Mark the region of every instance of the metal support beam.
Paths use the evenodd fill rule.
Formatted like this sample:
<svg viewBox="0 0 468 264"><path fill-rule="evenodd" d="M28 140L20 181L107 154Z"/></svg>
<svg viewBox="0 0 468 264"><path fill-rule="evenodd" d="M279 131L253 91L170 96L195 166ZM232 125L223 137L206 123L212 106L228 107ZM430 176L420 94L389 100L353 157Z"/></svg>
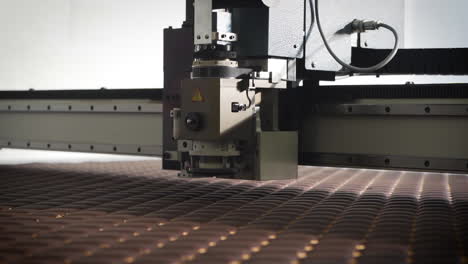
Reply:
<svg viewBox="0 0 468 264"><path fill-rule="evenodd" d="M304 118L301 130L301 145L300 162L304 165L318 165L371 167L403 169L419 169L441 171L468 171L468 105L468 100L461 99L367 99L355 104L317 105Z"/></svg>
<svg viewBox="0 0 468 264"><path fill-rule="evenodd" d="M56 99L61 92L42 92L36 98L27 94L32 92L0 93L0 147L85 152L162 156L162 104L157 96L149 96L153 99L121 99L122 94L114 92L98 99L100 92L96 91L94 95L87 90L88 95L69 99ZM144 92L147 97L149 91L135 92L130 97L142 97Z"/></svg>

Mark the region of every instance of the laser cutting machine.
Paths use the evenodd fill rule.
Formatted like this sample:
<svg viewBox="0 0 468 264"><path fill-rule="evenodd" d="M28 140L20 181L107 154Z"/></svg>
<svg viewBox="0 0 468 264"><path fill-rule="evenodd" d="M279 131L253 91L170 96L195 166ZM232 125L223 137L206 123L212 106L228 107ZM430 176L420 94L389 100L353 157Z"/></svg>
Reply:
<svg viewBox="0 0 468 264"><path fill-rule="evenodd" d="M18 92L0 92L0 146L4 147L163 156L163 169L179 170L182 177L217 177L258 180L289 179L297 178L297 165L313 165L445 171L468 171L468 105L466 84L445 84L421 85L410 83L403 85L329 85L335 80L344 76L423 75L466 75L468 71L468 49L404 49L404 1L383 2L363 0L357 6L354 1L288 0L242 0L187 0L186 19L181 28L169 28L164 31L164 54L165 86L163 90L36 91Z"/></svg>
<svg viewBox="0 0 468 264"><path fill-rule="evenodd" d="M340 0L186 0L186 19L181 28L169 28L164 30L164 89L28 91L0 91L0 148L11 148L123 154L162 157L162 161L62 164L0 165L0 263L119 263L138 264L157 263L302 264L307 263L386 264L468 263L468 83L381 85L368 84L366 80L387 75L468 75L468 48L405 49L405 1ZM362 83L344 85L338 80L355 75Z"/></svg>
<svg viewBox="0 0 468 264"><path fill-rule="evenodd" d="M375 1L361 1L358 6L349 1L231 1L195 0L193 6L188 4L187 20L182 29L168 29L165 33L166 51L166 84L164 94L164 137L165 167L181 169L181 175L191 177L212 175L233 178L264 180L296 178L298 164L329 164L343 166L372 166L392 168L399 167L419 169L466 169L466 161L468 141L459 133L466 128L453 117L466 118L466 107L455 105L432 93L433 89L440 95L462 89L460 85L419 86L411 84L404 86L373 86L325 87L320 85L320 81L333 81L338 76L354 74L453 74L462 73L449 65L441 66L447 55L467 51L459 50L398 50L404 26L403 21L402 2L383 3ZM427 129L432 126L445 127L441 130ZM413 60L415 58L431 58L431 60ZM377 47L392 47L382 51ZM449 60L451 65L461 60Z"/></svg>

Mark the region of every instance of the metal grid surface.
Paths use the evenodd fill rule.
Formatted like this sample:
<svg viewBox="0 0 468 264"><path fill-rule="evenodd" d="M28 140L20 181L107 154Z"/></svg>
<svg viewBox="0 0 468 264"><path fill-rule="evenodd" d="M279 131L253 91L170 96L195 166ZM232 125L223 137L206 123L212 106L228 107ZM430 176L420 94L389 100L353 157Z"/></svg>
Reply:
<svg viewBox="0 0 468 264"><path fill-rule="evenodd" d="M131 163L93 163L69 165L44 165L0 166L0 263L45 263L49 264L112 263L290 263L360 263L468 263L468 175L458 175L304 167L299 167L301 178L297 181L252 182L217 179L183 179L175 177L175 172L161 171L159 162L135 162Z"/></svg>

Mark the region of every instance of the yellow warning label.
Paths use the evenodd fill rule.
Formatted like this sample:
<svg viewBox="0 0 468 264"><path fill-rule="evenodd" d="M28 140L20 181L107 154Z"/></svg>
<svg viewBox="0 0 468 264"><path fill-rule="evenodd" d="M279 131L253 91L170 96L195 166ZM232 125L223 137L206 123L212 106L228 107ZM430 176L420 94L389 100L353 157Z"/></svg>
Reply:
<svg viewBox="0 0 468 264"><path fill-rule="evenodd" d="M192 102L203 102L204 100L204 99L199 88L196 88L193 93L192 100Z"/></svg>

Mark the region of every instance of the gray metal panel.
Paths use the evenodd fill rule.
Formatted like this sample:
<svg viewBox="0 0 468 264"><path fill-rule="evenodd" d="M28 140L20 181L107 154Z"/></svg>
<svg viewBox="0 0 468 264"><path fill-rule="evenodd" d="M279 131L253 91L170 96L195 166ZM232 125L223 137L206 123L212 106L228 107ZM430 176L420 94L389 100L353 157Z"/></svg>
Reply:
<svg viewBox="0 0 468 264"><path fill-rule="evenodd" d="M272 56L294 58L303 58L304 27L304 0L284 0L282 1L277 1L278 3L272 7L269 8L269 26L268 30L269 34L268 43L269 41L268 55Z"/></svg>
<svg viewBox="0 0 468 264"><path fill-rule="evenodd" d="M405 29L406 25L405 16L405 0L396 0L386 1L382 0L378 1L374 0L360 0L358 6L363 8L358 8L356 15L359 16L355 18L381 21L390 25L396 29L399 34L401 48L405 48ZM361 35L361 46L363 47L375 49L389 49L393 48L394 42L394 36L388 31L383 29L378 31L372 31Z"/></svg>
<svg viewBox="0 0 468 264"><path fill-rule="evenodd" d="M320 1L319 11L323 30L331 47L338 57L347 62L351 62L351 37L347 34L336 34L337 31L342 29L351 22L353 18L343 13L354 9L355 1L343 0L329 0L327 1ZM326 49L321 38L318 30L313 19L311 6L314 0L306 0L306 16L305 31L306 33L305 66L307 70L338 71L342 68L331 56ZM341 12L337 12L337 7L339 7Z"/></svg>
<svg viewBox="0 0 468 264"><path fill-rule="evenodd" d="M343 28L355 19L380 20L396 28L400 35L402 43L404 42L404 0L381 1L369 0L352 1L346 0L319 0L319 12L324 33L330 45L339 58L346 62L351 63L351 53L352 39L349 34L340 33ZM307 70L339 71L342 67L337 63L333 59L326 49L315 24L311 30L311 10L310 3L315 0L306 0L306 36L307 40L305 53L306 59L305 65ZM394 42L392 35L384 30L380 30L376 32L366 33L361 35L362 39L368 42L369 48L388 48L392 46Z"/></svg>
<svg viewBox="0 0 468 264"><path fill-rule="evenodd" d="M104 153L119 153L143 155L162 155L162 119L161 104L157 102L128 101L96 100L55 101L33 100L34 104L29 100L21 103L31 105L31 110L27 111L22 110L0 111L0 147L60 150L78 151ZM50 105L53 110L67 104L74 105L94 105L96 110L85 110L85 108L71 111L66 108L61 111L47 111L36 106ZM129 105L140 106L144 109L160 109L157 111L142 112L126 110ZM1 101L1 105L17 105L18 101ZM107 111L98 111L111 103L112 107ZM121 111L113 111L115 105Z"/></svg>
<svg viewBox="0 0 468 264"><path fill-rule="evenodd" d="M298 172L297 164L298 164L298 132L288 132L280 131L268 132L264 131L258 133L258 160L259 172L256 174L260 176L258 180L266 181L267 180L283 180L296 179Z"/></svg>
<svg viewBox="0 0 468 264"><path fill-rule="evenodd" d="M396 115L403 116L468 116L468 104L392 104L341 104L339 105L320 105L316 108L316 112L321 114L342 115L373 115L394 116Z"/></svg>
<svg viewBox="0 0 468 264"><path fill-rule="evenodd" d="M444 159L429 157L409 157L405 156L377 155L347 154L313 153L304 153L301 161L303 165L307 164L333 166L350 167L382 168L389 169L401 169L422 170L426 171L430 170L455 172L468 171L468 159Z"/></svg>
<svg viewBox="0 0 468 264"><path fill-rule="evenodd" d="M92 100L84 101L62 100L59 102L52 100L40 100L39 102L36 100L8 100L8 102L4 102L0 101L0 112L59 112L80 113L84 113L88 112L93 113L163 113L162 104L152 104L142 100L141 101L127 102L120 100L108 100L102 103L102 101Z"/></svg>
<svg viewBox="0 0 468 264"><path fill-rule="evenodd" d="M194 16L195 20L194 31L194 36L195 44L212 44L212 31L213 33L212 24L212 0L194 0L195 12Z"/></svg>
<svg viewBox="0 0 468 264"><path fill-rule="evenodd" d="M429 157L441 159L468 159L468 117L438 116L425 117L421 116L310 116L303 123L301 152L308 153L350 154L365 155L381 155L411 157Z"/></svg>
<svg viewBox="0 0 468 264"><path fill-rule="evenodd" d="M233 14L233 20L234 32L238 34L239 41L235 44L240 56L267 56L268 52L268 9L264 8L241 8L239 9L234 9Z"/></svg>
<svg viewBox="0 0 468 264"><path fill-rule="evenodd" d="M287 1L281 1L269 8L247 8L235 9L233 14L234 30L239 36L239 50L241 56L249 56L268 57L266 56L293 58L303 58L304 28L304 0L289 0Z"/></svg>

